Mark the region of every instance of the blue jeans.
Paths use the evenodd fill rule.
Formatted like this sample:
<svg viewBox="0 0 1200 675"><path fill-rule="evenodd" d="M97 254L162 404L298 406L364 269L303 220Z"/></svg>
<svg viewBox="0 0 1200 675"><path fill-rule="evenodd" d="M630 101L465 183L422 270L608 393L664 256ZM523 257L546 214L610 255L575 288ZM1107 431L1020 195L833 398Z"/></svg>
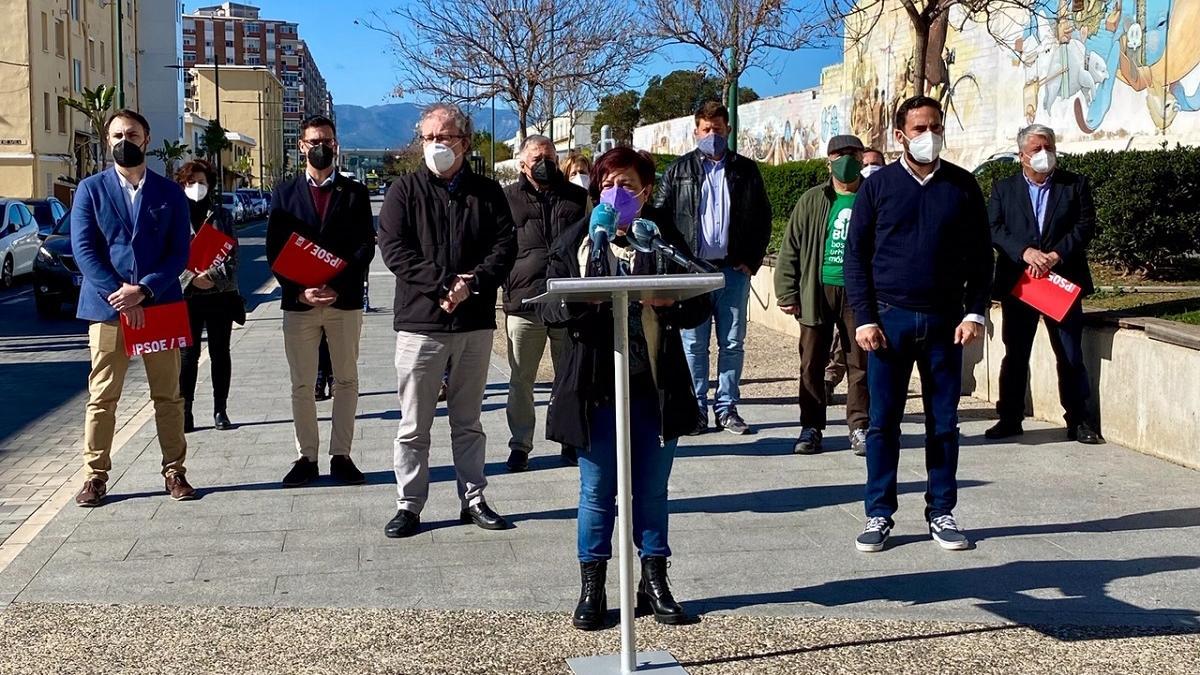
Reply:
<svg viewBox="0 0 1200 675"><path fill-rule="evenodd" d="M634 398L631 407L630 421L633 537L640 556L669 556L667 489L676 447L676 441L660 444L660 426L656 399ZM592 414L590 443L586 451L579 452L580 492L577 523L577 539L578 557L581 562L607 560L612 557L612 539L616 515L617 475L614 407L607 405L595 409Z"/></svg>
<svg viewBox="0 0 1200 675"><path fill-rule="evenodd" d="M701 410L707 412L709 380L709 348L714 322L718 341L718 384L713 406L718 417L737 404L740 397L739 384L743 369L745 340L747 328L747 308L750 289L750 276L733 268L722 268L725 279L725 287L712 293L713 315L696 328L681 331L682 340L693 381L694 390Z"/></svg>
<svg viewBox="0 0 1200 675"><path fill-rule="evenodd" d="M953 512L957 499L957 468L959 451L958 402L961 392L962 347L954 344L954 332L962 316L922 313L879 303L879 322L887 341L887 348L870 353L867 374L870 399L870 425L867 437L867 477L865 507L867 516L891 518L897 509L897 474L900 451L901 425L914 362L919 371L925 411L925 453L928 478L925 515L927 520Z"/></svg>

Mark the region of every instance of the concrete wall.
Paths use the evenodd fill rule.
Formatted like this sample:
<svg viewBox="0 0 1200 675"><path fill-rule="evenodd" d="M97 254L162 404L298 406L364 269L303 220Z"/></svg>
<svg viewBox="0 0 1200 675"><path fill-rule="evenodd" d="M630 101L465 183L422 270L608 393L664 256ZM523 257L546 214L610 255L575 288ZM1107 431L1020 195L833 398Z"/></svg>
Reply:
<svg viewBox="0 0 1200 675"><path fill-rule="evenodd" d="M1093 322L1085 331L1084 352L1093 392L1092 408L1107 441L1200 470L1200 378L1200 350L1152 338L1153 332L1142 329L1137 321L1116 325L1110 322ZM969 347L964 356L963 393L987 401L996 401L1000 367L1004 353L1001 312L997 305L991 311L986 340ZM1058 401L1056 364L1044 326L1039 329L1032 354L1026 411L1037 419L1063 424L1063 410ZM749 320L797 338L800 330L796 320L778 310L773 289L773 267L764 265L752 281Z"/></svg>
<svg viewBox="0 0 1200 675"><path fill-rule="evenodd" d="M925 90L946 106L946 145L942 157L971 168L995 153L1014 151L1017 130L1034 121L1057 130L1059 150L1075 153L1099 149L1154 148L1165 143L1200 144L1200 2L1188 0L1095 1L1082 12L1070 12L1071 3L1045 3L1041 18L1017 11L993 16L989 27L955 3L932 31ZM861 18L869 29L848 21L842 62L823 69L819 87L739 106L739 152L762 162L779 163L823 156L826 143L832 135L854 133L866 143L896 155L900 150L890 129L892 112L915 88L912 69L913 34L902 4L870 2ZM694 149L690 117L636 128L633 145L661 153L680 154ZM869 31L864 39L854 40L854 31Z"/></svg>
<svg viewBox="0 0 1200 675"><path fill-rule="evenodd" d="M165 67L181 63L180 34L181 5L178 1L158 0L154 2L141 3L137 14L138 32L139 67L137 71L138 87L141 94L140 112L147 118L151 128L151 150L161 148L164 140L177 141L182 137L182 70ZM166 172L163 161L154 157L148 157L148 167L161 174Z"/></svg>

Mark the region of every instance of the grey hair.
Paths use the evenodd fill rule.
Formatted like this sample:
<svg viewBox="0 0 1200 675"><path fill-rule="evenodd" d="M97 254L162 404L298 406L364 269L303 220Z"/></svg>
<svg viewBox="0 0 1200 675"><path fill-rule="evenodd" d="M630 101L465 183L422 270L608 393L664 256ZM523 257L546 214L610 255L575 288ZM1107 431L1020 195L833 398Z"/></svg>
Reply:
<svg viewBox="0 0 1200 675"><path fill-rule="evenodd" d="M555 145L551 139L545 135L535 134L526 137L519 150L519 154L524 155L527 149L535 145L541 145L548 146L551 150L556 152L556 148Z"/></svg>
<svg viewBox="0 0 1200 675"><path fill-rule="evenodd" d="M1025 144L1029 137L1034 136L1039 136L1048 139L1051 143L1056 145L1056 136L1054 130L1047 126L1040 124L1032 124L1025 127L1020 130L1017 137L1018 149L1024 151Z"/></svg>
<svg viewBox="0 0 1200 675"><path fill-rule="evenodd" d="M436 114L443 114L449 116L454 122L457 128L468 140L473 137L474 129L473 122L469 116L457 105L450 103L438 102L428 106L422 111L418 126L422 126L427 119Z"/></svg>

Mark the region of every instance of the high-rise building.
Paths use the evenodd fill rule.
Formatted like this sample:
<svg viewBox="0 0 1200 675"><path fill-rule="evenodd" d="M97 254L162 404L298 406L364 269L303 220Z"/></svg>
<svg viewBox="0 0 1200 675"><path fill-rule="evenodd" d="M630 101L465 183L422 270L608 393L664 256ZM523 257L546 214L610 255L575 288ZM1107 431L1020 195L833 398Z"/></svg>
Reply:
<svg viewBox="0 0 1200 675"><path fill-rule="evenodd" d="M76 182L104 164L107 147L86 116L59 102L64 99L82 100L85 89L116 85L118 69L122 75L125 107L138 109L146 99L179 98L154 77L164 71L172 82L171 73L160 66L174 64L150 62L168 52L176 34L175 14L143 10L148 3L141 0L120 0L101 5L93 0L29 0L0 3L6 26L23 29L8 31L0 42L0 79L9 95L0 98L0 195L8 197L39 197L54 195L69 201ZM169 122L151 122L152 143L157 147L159 138L178 138L178 117ZM118 11L122 18L118 32Z"/></svg>
<svg viewBox="0 0 1200 675"><path fill-rule="evenodd" d="M301 164L297 145L300 121L309 115L332 113L332 101L324 79L306 44L300 37L297 23L281 20L264 19L260 17L260 8L246 4L228 2L218 5L198 8L192 13L183 15L183 64L189 68L201 64L264 66L271 69L283 85L283 131L285 148L291 167ZM184 98L193 103L196 97L193 75L189 74Z"/></svg>

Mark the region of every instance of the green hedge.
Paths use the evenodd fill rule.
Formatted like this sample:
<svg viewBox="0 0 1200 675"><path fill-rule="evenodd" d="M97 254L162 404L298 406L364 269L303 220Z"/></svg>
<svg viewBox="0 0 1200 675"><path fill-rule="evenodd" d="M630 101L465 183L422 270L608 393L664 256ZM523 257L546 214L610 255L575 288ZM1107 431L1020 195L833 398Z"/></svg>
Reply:
<svg viewBox="0 0 1200 675"><path fill-rule="evenodd" d="M1098 151L1077 155L1062 155L1060 163L1063 168L1087 176L1092 184L1097 213L1097 234L1089 252L1093 261L1105 263L1127 272L1162 276L1179 256L1200 252L1200 147L1177 147L1146 151ZM804 191L827 180L828 175L825 160L807 160L780 165L759 164L773 211L773 234L770 251L776 252L791 209ZM989 197L993 183L1019 171L1018 164L996 162L985 166L977 175L985 196ZM660 172L676 158L669 155L655 155Z"/></svg>
<svg viewBox="0 0 1200 675"><path fill-rule="evenodd" d="M1124 272L1161 276L1180 255L1200 252L1200 148L1192 147L1143 151L1098 151L1077 155L1062 155L1061 166L1065 169L1087 176L1092 185L1097 215L1097 234L1089 250L1091 260L1111 265ZM1018 172L1017 164L993 164L981 171L978 177L985 196L989 196L994 181Z"/></svg>

